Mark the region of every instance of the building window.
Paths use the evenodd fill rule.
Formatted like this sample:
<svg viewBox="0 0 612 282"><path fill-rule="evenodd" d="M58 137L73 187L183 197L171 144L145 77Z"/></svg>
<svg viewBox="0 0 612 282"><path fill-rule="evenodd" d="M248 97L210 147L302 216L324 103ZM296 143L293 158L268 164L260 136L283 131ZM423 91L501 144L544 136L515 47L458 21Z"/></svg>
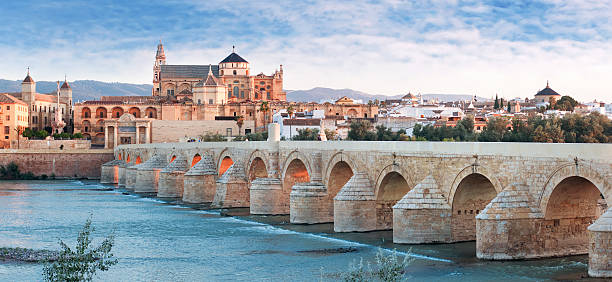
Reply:
<svg viewBox="0 0 612 282"><path fill-rule="evenodd" d="M270 100L271 98L271 94L268 90L268 92L266 92L267 96L267 99Z"/></svg>
<svg viewBox="0 0 612 282"><path fill-rule="evenodd" d="M239 82L240 81L236 80L232 82L235 84L238 84Z"/></svg>
<svg viewBox="0 0 612 282"><path fill-rule="evenodd" d="M4 133L6 134L10 134L10 127L9 126L5 126L4 129Z"/></svg>
<svg viewBox="0 0 612 282"><path fill-rule="evenodd" d="M251 129L245 129L245 135L248 134L252 133L251 132Z"/></svg>
<svg viewBox="0 0 612 282"><path fill-rule="evenodd" d="M213 104L213 99L209 99L209 104Z"/></svg>
<svg viewBox="0 0 612 282"><path fill-rule="evenodd" d="M237 75L237 71L235 70L233 70L233 75Z"/></svg>
<svg viewBox="0 0 612 282"><path fill-rule="evenodd" d="M10 106L8 105L6 106L7 110L10 110Z"/></svg>
<svg viewBox="0 0 612 282"><path fill-rule="evenodd" d="M9 139L9 137L7 136L5 136L5 139Z"/></svg>
<svg viewBox="0 0 612 282"><path fill-rule="evenodd" d="M10 121L10 115L7 115L6 118L7 121Z"/></svg>
<svg viewBox="0 0 612 282"><path fill-rule="evenodd" d="M236 85L233 89L233 95L236 97L238 97L239 93L239 89Z"/></svg>
<svg viewBox="0 0 612 282"><path fill-rule="evenodd" d="M266 89L270 89L271 88L269 84L267 87L266 85Z"/></svg>
<svg viewBox="0 0 612 282"><path fill-rule="evenodd" d="M244 91L240 91L241 98L242 98L246 97L244 95Z"/></svg>
<svg viewBox="0 0 612 282"><path fill-rule="evenodd" d="M262 81L261 80L260 85L265 85L265 83L266 82Z"/></svg>
<svg viewBox="0 0 612 282"><path fill-rule="evenodd" d="M202 104L201 103L201 99L198 99L198 105Z"/></svg>

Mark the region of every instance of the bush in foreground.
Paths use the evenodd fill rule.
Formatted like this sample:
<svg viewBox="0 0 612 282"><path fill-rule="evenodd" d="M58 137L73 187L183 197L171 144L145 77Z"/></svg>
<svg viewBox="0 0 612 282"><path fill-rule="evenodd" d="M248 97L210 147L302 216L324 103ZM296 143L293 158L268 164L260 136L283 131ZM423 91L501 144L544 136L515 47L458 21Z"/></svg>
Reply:
<svg viewBox="0 0 612 282"><path fill-rule="evenodd" d="M111 233L98 247L92 248L90 236L95 229L91 224L91 217L89 217L86 222L77 239L77 244L74 251L69 247L60 239L59 243L62 250L54 263L46 263L43 270L43 276L46 281L91 281L97 270L103 271L107 271L110 266L114 265L118 262L114 257L111 251L114 244L114 234Z"/></svg>

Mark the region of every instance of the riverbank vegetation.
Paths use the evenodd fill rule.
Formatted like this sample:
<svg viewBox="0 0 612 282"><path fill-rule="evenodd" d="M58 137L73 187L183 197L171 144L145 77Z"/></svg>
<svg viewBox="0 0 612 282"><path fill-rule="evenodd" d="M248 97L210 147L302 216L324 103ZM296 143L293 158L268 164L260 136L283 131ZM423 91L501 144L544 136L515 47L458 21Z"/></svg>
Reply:
<svg viewBox="0 0 612 282"><path fill-rule="evenodd" d="M357 121L352 123L348 135L348 140L369 141L468 141L491 142L531 142L554 143L612 143L612 122L605 116L598 113L592 113L587 115L569 114L561 118L557 117L543 118L539 116L534 116L523 119L516 119L510 120L503 117L493 117L489 119L483 130L479 133L474 130L474 122L472 117L467 117L457 122L456 126L437 126L416 124L413 129L413 136L409 137L402 131L394 132L383 126L372 127L368 121ZM566 104L571 105L570 100Z"/></svg>
<svg viewBox="0 0 612 282"><path fill-rule="evenodd" d="M378 281L391 282L404 280L405 270L411 264L414 259L408 254L401 258L400 257L395 250L388 255L385 255L383 249L379 248L374 261L373 265L369 263L365 264L364 263L362 258L358 263L354 260L349 266L349 271L342 273L341 277L343 281L351 282L374 281Z"/></svg>
<svg viewBox="0 0 612 282"><path fill-rule="evenodd" d="M32 172L28 172L22 173L20 170L18 165L14 162L10 162L9 164L5 165L0 165L0 180L37 180L42 179L44 180L50 177L44 174L40 176L35 176ZM55 178L55 174L51 174L51 179Z"/></svg>
<svg viewBox="0 0 612 282"><path fill-rule="evenodd" d="M53 261L57 260L60 253L56 251L44 250L38 250L16 247L18 248L0 247L0 260L5 261L13 261L22 262L37 263Z"/></svg>

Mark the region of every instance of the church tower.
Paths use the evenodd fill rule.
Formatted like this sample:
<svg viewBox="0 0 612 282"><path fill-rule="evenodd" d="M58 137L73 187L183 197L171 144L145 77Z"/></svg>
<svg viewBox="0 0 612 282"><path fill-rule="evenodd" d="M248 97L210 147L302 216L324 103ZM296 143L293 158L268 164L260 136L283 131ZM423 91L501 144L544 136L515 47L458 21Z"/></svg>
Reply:
<svg viewBox="0 0 612 282"><path fill-rule="evenodd" d="M22 100L27 103L29 104L33 102L36 91L36 84L35 82L30 75L29 68L28 66L28 68L27 75L21 84L22 85L21 96Z"/></svg>
<svg viewBox="0 0 612 282"><path fill-rule="evenodd" d="M158 96L160 95L160 91L161 85L160 86L161 74L161 66L166 64L166 58L161 40L160 39L157 49L155 61L153 69L154 76L153 77L153 84L152 95L154 96Z"/></svg>
<svg viewBox="0 0 612 282"><path fill-rule="evenodd" d="M60 91L60 98L62 103L66 103L71 109L72 105L72 90L70 86L67 81L66 77L65 76L65 80L61 86Z"/></svg>

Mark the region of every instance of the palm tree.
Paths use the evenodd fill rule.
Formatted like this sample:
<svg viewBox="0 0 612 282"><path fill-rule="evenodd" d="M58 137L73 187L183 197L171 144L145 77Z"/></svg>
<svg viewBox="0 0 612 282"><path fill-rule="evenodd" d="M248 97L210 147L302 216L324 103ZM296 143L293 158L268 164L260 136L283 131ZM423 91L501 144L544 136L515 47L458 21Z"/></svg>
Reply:
<svg viewBox="0 0 612 282"><path fill-rule="evenodd" d="M269 110L269 106L267 101L264 101L260 106L260 112L261 110L264 114L264 127L266 127L268 121L267 117L267 113Z"/></svg>
<svg viewBox="0 0 612 282"><path fill-rule="evenodd" d="M292 119L292 116L294 112L294 110L293 106L289 106L287 109L287 112L289 116L289 119ZM292 124L290 121L290 140L292 137Z"/></svg>
<svg viewBox="0 0 612 282"><path fill-rule="evenodd" d="M237 116L236 119L237 127L238 125L239 129L238 136L241 136L242 135L242 131L241 129L244 123L244 118L241 116Z"/></svg>

